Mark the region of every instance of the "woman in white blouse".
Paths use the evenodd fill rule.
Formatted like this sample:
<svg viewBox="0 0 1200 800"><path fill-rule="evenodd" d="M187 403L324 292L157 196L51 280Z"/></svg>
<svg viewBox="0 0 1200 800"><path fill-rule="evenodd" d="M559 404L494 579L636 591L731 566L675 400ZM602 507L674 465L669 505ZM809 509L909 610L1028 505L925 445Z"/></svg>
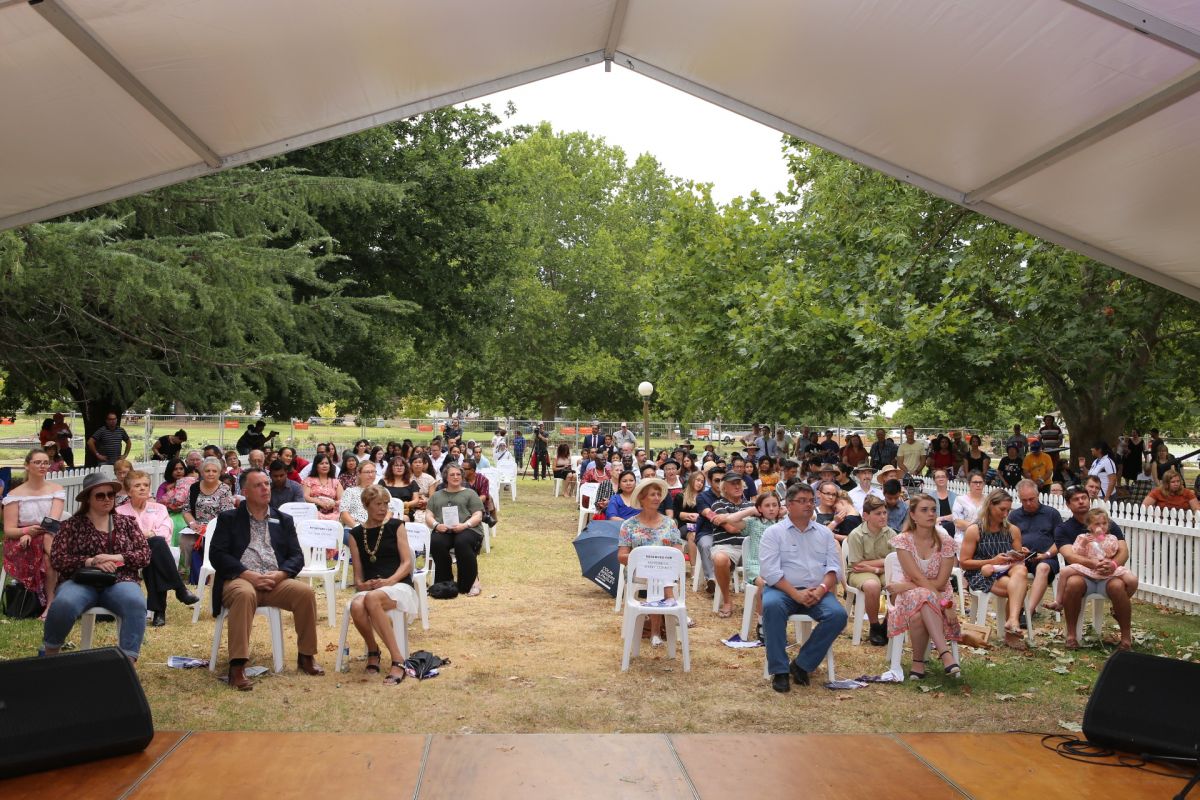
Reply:
<svg viewBox="0 0 1200 800"><path fill-rule="evenodd" d="M956 529L955 540L961 543L965 531L978 520L979 512L983 502L986 482L981 472L972 470L968 475L968 493L956 496L952 510L953 520Z"/></svg>
<svg viewBox="0 0 1200 800"><path fill-rule="evenodd" d="M45 450L34 447L25 457L26 476L24 482L3 498L4 546L4 567L9 576L16 578L25 588L35 593L44 608L48 608L54 597L58 577L50 562L49 555L54 534L40 526L44 519L60 520L65 506L65 491L61 485L47 481L46 476L51 467L51 461Z"/></svg>

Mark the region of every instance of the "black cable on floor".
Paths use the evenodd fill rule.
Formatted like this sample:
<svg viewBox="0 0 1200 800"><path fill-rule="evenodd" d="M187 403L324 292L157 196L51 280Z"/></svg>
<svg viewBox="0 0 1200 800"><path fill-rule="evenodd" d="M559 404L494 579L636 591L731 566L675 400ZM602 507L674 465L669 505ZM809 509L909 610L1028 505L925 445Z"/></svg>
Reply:
<svg viewBox="0 0 1200 800"><path fill-rule="evenodd" d="M1175 770L1169 771L1156 768L1173 766L1162 762L1166 757L1157 757L1152 754L1143 754L1139 756L1126 755L1091 743L1086 740L1072 735L1019 730L1009 732L1038 736L1043 747L1067 759L1096 766L1117 767L1137 769L1151 774L1188 781L1180 793L1175 796L1175 800L1183 800L1200 780L1200 764L1196 772Z"/></svg>

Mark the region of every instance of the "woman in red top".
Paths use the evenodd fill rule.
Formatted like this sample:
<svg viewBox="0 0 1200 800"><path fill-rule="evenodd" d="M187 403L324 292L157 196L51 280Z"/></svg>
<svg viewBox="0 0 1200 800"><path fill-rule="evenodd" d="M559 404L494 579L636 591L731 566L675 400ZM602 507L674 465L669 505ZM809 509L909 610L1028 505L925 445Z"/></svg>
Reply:
<svg viewBox="0 0 1200 800"><path fill-rule="evenodd" d="M858 434L851 434L847 439L846 445L840 451L840 461L853 469L867 462L869 457L868 451L864 447L861 438Z"/></svg>
<svg viewBox="0 0 1200 800"><path fill-rule="evenodd" d="M1183 479L1179 472L1172 469L1164 472L1159 487L1152 490L1143 501L1143 506L1153 508L1164 508L1187 509L1194 511L1200 511L1200 504L1194 491L1184 487Z"/></svg>
<svg viewBox="0 0 1200 800"><path fill-rule="evenodd" d="M927 463L931 474L934 470L942 469L952 472L957 466L957 455L954 451L951 439L943 435L937 438Z"/></svg>

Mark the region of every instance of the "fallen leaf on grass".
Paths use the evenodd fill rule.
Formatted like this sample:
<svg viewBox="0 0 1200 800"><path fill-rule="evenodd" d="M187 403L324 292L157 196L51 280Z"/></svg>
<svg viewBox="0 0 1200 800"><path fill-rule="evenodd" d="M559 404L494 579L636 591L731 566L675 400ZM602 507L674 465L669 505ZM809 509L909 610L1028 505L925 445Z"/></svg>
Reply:
<svg viewBox="0 0 1200 800"><path fill-rule="evenodd" d="M334 652L337 648L336 644L332 643L328 643L324 648L326 652Z"/></svg>
<svg viewBox="0 0 1200 800"><path fill-rule="evenodd" d="M852 699L852 695L845 693L836 695L836 700L841 701Z"/></svg>
<svg viewBox="0 0 1200 800"><path fill-rule="evenodd" d="M923 685L919 686L919 688L922 693L928 693L933 690L930 686L925 685Z"/></svg>
<svg viewBox="0 0 1200 800"><path fill-rule="evenodd" d="M1052 672L1059 674L1070 674L1070 670L1064 666L1059 666L1052 668Z"/></svg>
<svg viewBox="0 0 1200 800"><path fill-rule="evenodd" d="M1027 699L1032 699L1036 696L1031 692L1024 692L1019 695L1019 697Z"/></svg>
<svg viewBox="0 0 1200 800"><path fill-rule="evenodd" d="M1010 694L996 693L994 696L997 701L1006 702L1014 699L1016 695Z"/></svg>
<svg viewBox="0 0 1200 800"><path fill-rule="evenodd" d="M1058 720L1058 726L1063 729L1074 732L1082 732L1082 726L1078 723L1062 720Z"/></svg>

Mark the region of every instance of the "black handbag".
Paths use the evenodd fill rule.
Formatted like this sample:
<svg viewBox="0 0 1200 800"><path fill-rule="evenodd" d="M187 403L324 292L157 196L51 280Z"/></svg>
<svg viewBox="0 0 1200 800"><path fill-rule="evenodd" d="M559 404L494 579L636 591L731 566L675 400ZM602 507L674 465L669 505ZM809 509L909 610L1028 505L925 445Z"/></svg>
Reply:
<svg viewBox="0 0 1200 800"><path fill-rule="evenodd" d="M116 572L106 572L98 568L92 567L82 567L69 578L76 583L93 588L107 588L114 585L117 580Z"/></svg>
<svg viewBox="0 0 1200 800"><path fill-rule="evenodd" d="M16 619L27 619L39 617L43 609L36 594L17 581L4 587L3 594L4 613L8 617Z"/></svg>

